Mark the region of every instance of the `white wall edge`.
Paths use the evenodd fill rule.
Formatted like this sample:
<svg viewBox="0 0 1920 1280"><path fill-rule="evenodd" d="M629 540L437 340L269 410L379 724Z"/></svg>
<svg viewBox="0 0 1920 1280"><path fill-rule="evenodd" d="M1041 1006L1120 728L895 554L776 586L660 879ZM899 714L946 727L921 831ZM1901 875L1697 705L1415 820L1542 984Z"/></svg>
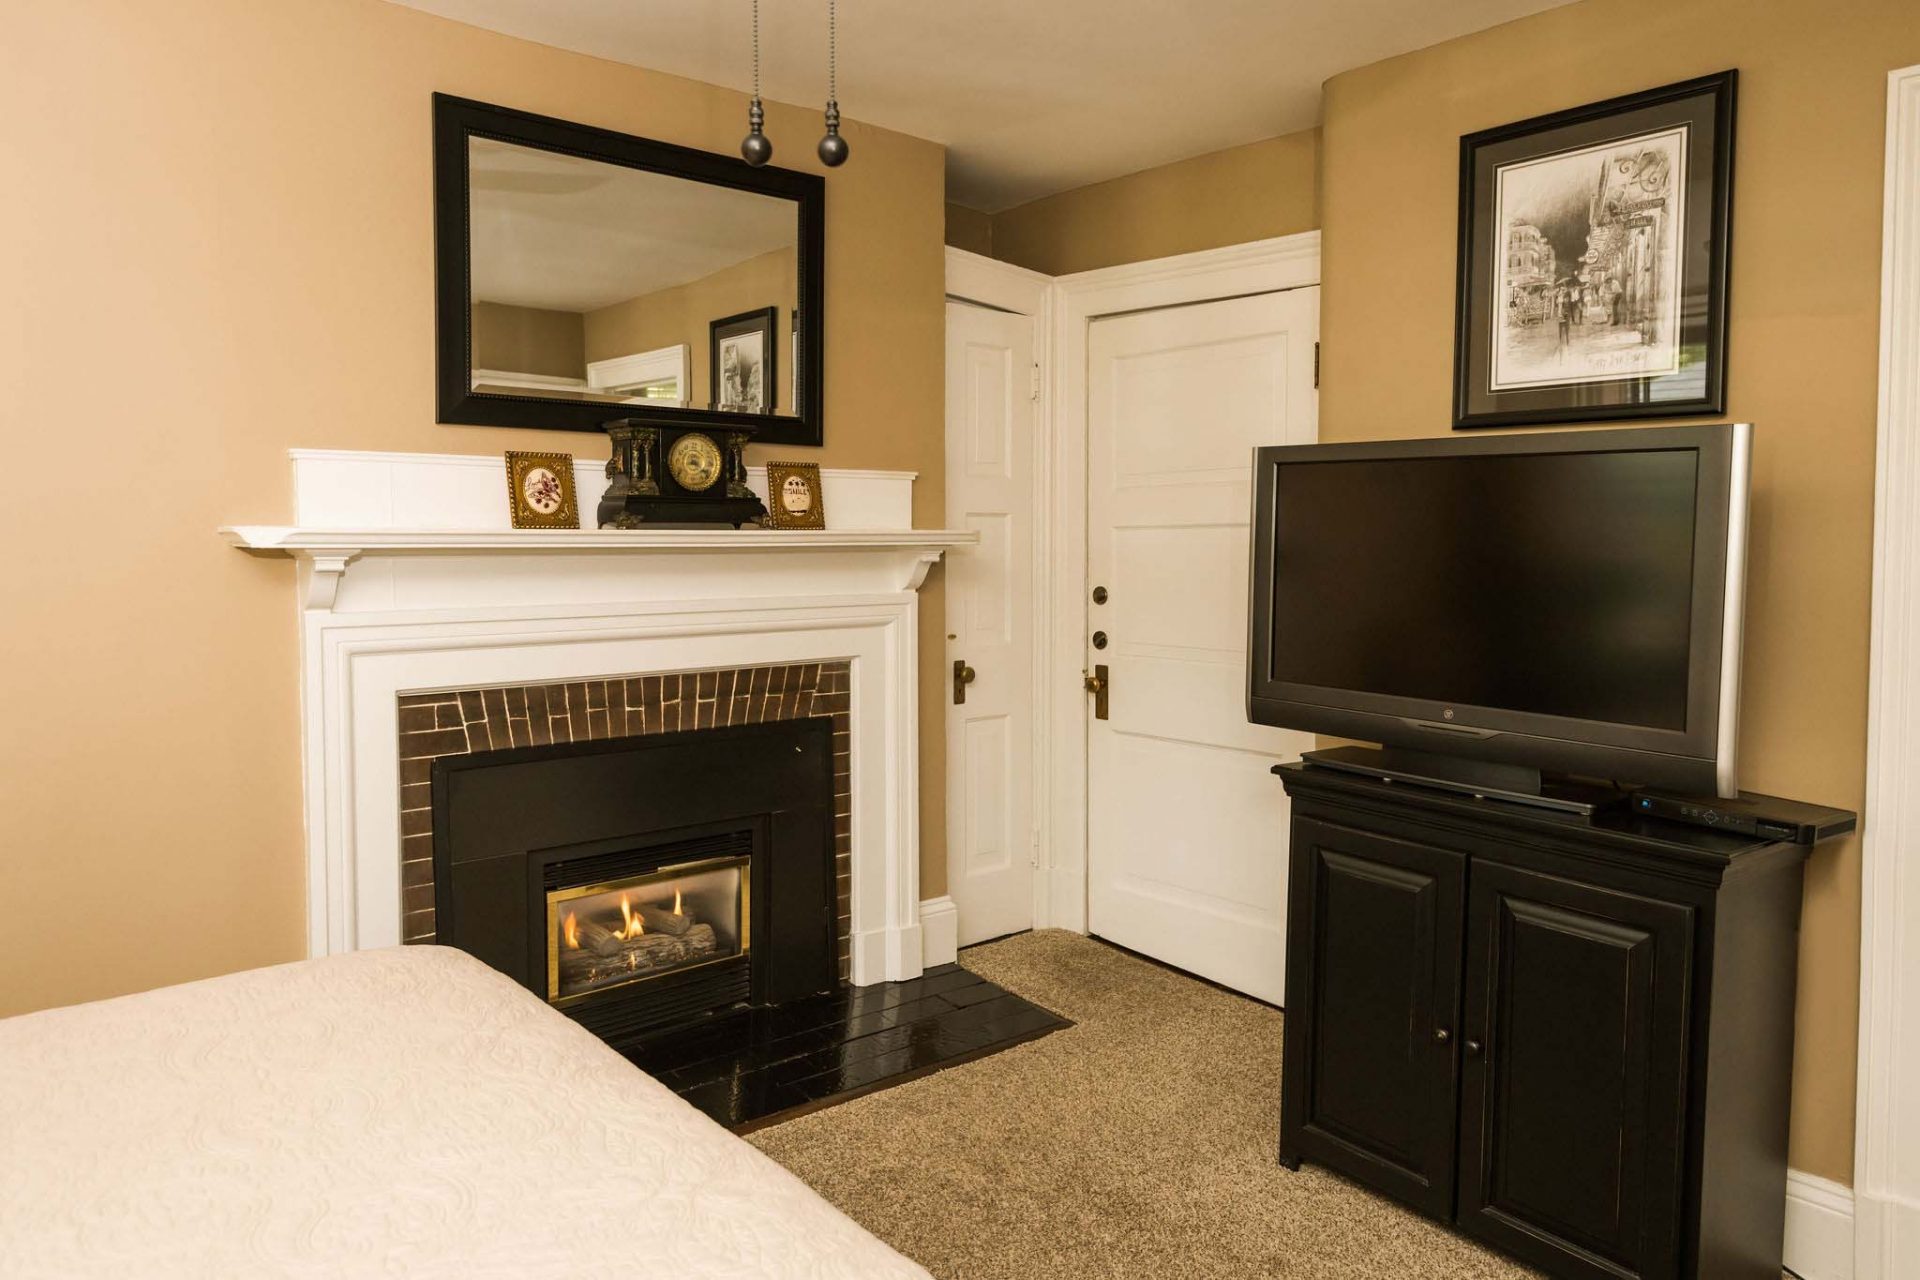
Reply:
<svg viewBox="0 0 1920 1280"><path fill-rule="evenodd" d="M1854 1196L1850 1187L1791 1168L1787 1178L1784 1265L1803 1280L1853 1280L1855 1275L1854 1254Z"/></svg>
<svg viewBox="0 0 1920 1280"><path fill-rule="evenodd" d="M1859 1280L1898 1280L1920 1274L1920 1093L1912 1085L1920 1076L1920 862L1920 699L1920 65L1889 73L1883 253L1882 302L1866 799L1862 825L1861 987L1854 1173L1855 1273Z"/></svg>
<svg viewBox="0 0 1920 1280"><path fill-rule="evenodd" d="M958 914L956 905L950 895L920 900L920 920L922 947L922 962L925 969L957 961Z"/></svg>

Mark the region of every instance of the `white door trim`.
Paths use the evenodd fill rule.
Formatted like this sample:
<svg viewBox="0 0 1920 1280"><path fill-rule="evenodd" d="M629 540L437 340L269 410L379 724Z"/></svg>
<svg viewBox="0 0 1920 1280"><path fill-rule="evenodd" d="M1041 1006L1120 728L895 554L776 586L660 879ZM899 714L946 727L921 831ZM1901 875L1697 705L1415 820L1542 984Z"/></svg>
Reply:
<svg viewBox="0 0 1920 1280"><path fill-rule="evenodd" d="M1038 392L1034 404L1032 561L1032 635L1028 651L1034 656L1030 687L1037 695L1047 687L1050 598L1048 590L1052 529L1047 497L1052 485L1050 473L1053 407L1053 339L1057 292L1054 277L949 246L946 250L946 297L950 299L1034 318L1033 358L1037 366ZM1035 696L1031 711L1031 757L1036 766L1032 796L1035 830L1029 836L1037 867L1046 866L1047 824L1050 801L1048 769L1042 767L1051 737L1050 704L1045 697ZM1033 925L1045 928L1050 922L1047 875L1035 872Z"/></svg>
<svg viewBox="0 0 1920 1280"><path fill-rule="evenodd" d="M1045 417L1039 473L1046 479L1037 510L1036 626L1044 627L1038 709L1048 731L1043 737L1034 806L1041 822L1035 924L1087 932L1086 715L1081 681L1087 623L1086 520L1088 397L1088 325L1098 316L1194 303L1319 284L1320 236L1317 231L1065 276L1055 280L1050 368L1054 371L1052 412Z"/></svg>
<svg viewBox="0 0 1920 1280"><path fill-rule="evenodd" d="M1920 620L1920 65L1890 73L1888 110L1867 776L1863 845L1859 1067L1854 1170L1856 1280L1888 1280L1920 1274L1920 1094L1911 1086L1920 1076L1920 855Z"/></svg>
<svg viewBox="0 0 1920 1280"><path fill-rule="evenodd" d="M1044 318L1048 313L1055 278L1025 268L948 246L946 250L946 296L950 299L974 303L1004 311Z"/></svg>
<svg viewBox="0 0 1920 1280"><path fill-rule="evenodd" d="M1036 415L1034 555L1035 701L1034 709L1036 854L1034 925L1087 931L1086 771L1087 741L1081 671L1086 623L1087 343L1089 322L1101 316L1319 284L1320 234L1314 231L1055 278L948 246L946 253L946 296L1035 318L1041 393Z"/></svg>

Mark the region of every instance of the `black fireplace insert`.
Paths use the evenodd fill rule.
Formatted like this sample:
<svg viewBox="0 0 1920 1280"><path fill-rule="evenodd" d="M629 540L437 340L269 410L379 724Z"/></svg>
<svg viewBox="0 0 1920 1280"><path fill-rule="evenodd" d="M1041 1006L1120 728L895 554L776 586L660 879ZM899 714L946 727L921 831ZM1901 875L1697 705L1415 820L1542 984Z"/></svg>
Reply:
<svg viewBox="0 0 1920 1280"><path fill-rule="evenodd" d="M832 720L812 718L444 757L432 765L436 937L493 965L618 1047L741 1008L782 1004L838 985Z"/></svg>

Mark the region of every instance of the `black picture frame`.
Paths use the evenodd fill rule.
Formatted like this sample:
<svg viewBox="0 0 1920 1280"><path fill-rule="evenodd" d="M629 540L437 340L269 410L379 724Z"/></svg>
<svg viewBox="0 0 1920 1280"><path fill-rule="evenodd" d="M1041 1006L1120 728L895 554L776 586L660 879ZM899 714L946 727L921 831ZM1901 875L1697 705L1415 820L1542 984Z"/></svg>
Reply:
<svg viewBox="0 0 1920 1280"><path fill-rule="evenodd" d="M1459 429L1717 415L1726 413L1728 289L1737 71L1730 70L1465 135L1461 140L1453 427ZM1581 169L1592 166L1586 212L1579 211Z"/></svg>
<svg viewBox="0 0 1920 1280"><path fill-rule="evenodd" d="M709 329L709 408L717 411L722 401L720 390L722 380L721 345L725 339L758 332L762 337L763 364L762 385L763 402L777 407L779 362L777 350L779 307L769 306L710 321ZM771 414L771 409L762 409L762 413Z"/></svg>
<svg viewBox="0 0 1920 1280"><path fill-rule="evenodd" d="M441 423L597 432L611 419L636 419L659 425L718 430L749 428L756 443L819 447L824 441L823 355L825 182L821 176L771 166L752 168L739 159L436 92L433 97L437 421ZM471 246L468 138L477 136L558 152L793 201L797 210L797 298L805 327L801 334L799 396L793 416L639 404L614 405L471 391Z"/></svg>

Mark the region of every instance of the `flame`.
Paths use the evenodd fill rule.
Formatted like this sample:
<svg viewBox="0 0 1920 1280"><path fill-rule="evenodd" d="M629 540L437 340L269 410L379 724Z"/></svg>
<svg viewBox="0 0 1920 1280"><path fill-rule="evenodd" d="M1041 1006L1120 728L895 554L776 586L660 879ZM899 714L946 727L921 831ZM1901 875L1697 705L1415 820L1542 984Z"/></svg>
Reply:
<svg viewBox="0 0 1920 1280"><path fill-rule="evenodd" d="M673 910L673 914L678 915L683 915L681 890L676 886Z"/></svg>
<svg viewBox="0 0 1920 1280"><path fill-rule="evenodd" d="M640 917L633 912L628 895L624 892L619 903L624 922L623 928L615 933L615 937L622 940L628 940L644 935L644 924Z"/></svg>
<svg viewBox="0 0 1920 1280"><path fill-rule="evenodd" d="M579 949L578 924L576 914L570 911L564 919L564 934L566 946L570 949Z"/></svg>

